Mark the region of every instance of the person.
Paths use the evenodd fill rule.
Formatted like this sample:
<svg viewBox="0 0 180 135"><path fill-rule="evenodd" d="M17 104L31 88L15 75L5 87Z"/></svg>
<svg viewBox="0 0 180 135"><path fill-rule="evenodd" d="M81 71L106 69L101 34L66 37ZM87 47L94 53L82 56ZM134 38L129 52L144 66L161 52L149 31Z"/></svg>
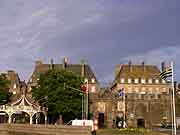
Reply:
<svg viewBox="0 0 180 135"><path fill-rule="evenodd" d="M123 121L119 121L118 124L118 128L122 128L123 123L121 122Z"/></svg>

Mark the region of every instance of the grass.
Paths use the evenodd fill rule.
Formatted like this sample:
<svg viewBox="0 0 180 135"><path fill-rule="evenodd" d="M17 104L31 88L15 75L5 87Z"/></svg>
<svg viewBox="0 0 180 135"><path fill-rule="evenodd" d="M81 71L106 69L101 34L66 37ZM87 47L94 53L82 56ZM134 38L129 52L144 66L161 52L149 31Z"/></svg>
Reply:
<svg viewBox="0 0 180 135"><path fill-rule="evenodd" d="M146 133L151 133L152 131L148 129L140 128L125 128L123 129L99 129L97 133L100 134L111 134L109 135L117 134L115 135L120 134L139 134L143 133L141 134Z"/></svg>

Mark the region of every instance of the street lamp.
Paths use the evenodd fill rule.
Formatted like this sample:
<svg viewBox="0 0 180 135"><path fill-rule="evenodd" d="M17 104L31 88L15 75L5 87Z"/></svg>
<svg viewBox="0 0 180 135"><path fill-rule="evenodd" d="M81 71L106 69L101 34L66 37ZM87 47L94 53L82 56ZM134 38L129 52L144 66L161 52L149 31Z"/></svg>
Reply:
<svg viewBox="0 0 180 135"><path fill-rule="evenodd" d="M87 115L88 113L86 109L86 118L84 115L85 110L84 112L85 109L85 107L84 103L85 105L84 98L85 96L84 95L86 94L86 90L87 88L83 85L81 88L81 90L79 89L68 86L64 83L64 89L66 87L76 91L80 92L80 94L82 97L82 119L85 119L83 118L87 119L88 118ZM86 105L88 103L86 100Z"/></svg>

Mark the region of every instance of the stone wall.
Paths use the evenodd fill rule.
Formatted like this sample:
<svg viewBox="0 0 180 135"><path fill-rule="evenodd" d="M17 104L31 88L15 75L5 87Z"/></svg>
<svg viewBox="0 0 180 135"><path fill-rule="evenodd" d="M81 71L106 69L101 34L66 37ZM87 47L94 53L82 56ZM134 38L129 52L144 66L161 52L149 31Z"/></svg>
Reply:
<svg viewBox="0 0 180 135"><path fill-rule="evenodd" d="M135 94L126 94L125 97L125 113L127 125L129 127L138 127L137 123L138 119L143 119L145 127L149 128L153 126L157 126L166 121L167 122L171 121L170 104L170 98L169 94L139 94L133 93ZM105 93L103 94L98 94L90 95L90 111L93 115L93 117L98 119L99 115L99 113L103 113L104 115L104 123L105 127L112 128L116 122L115 121L118 115L119 117L119 115L124 112L118 110L118 102L122 102L123 100L122 96L117 96L117 94L109 93Z"/></svg>
<svg viewBox="0 0 180 135"><path fill-rule="evenodd" d="M6 135L13 134L13 135L18 133L19 134L24 134L41 135L91 135L91 128L89 127L72 126L62 126L46 125L32 125L16 124L1 124L0 127L0 134L2 135Z"/></svg>

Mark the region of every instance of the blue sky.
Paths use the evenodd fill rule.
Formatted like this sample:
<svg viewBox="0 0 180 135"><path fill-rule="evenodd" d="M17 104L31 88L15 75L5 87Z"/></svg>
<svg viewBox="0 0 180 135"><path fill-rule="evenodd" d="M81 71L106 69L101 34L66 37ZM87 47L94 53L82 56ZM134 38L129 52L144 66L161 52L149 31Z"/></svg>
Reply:
<svg viewBox="0 0 180 135"><path fill-rule="evenodd" d="M172 60L175 62L175 76L177 80L180 80L180 62L178 59L180 56L180 0L120 0L27 0L0 0L0 62L0 69L2 72L10 69L16 70L18 72L22 79L28 80L28 78L32 72L34 66L35 60L41 59L46 63L48 63L52 57L56 63L61 63L64 56L68 56L71 63L79 63L83 57L90 65L103 85L113 80L114 69L117 64L125 64L130 60L135 64L140 63L143 61L148 64L155 64L159 66L162 61L166 61L168 62Z"/></svg>

